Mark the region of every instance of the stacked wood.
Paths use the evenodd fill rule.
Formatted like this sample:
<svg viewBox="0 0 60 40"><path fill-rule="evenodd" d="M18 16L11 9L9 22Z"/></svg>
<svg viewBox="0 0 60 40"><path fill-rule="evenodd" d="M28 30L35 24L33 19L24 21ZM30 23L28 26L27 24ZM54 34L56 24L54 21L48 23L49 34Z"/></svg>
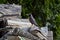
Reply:
<svg viewBox="0 0 60 40"><path fill-rule="evenodd" d="M5 17L6 18L13 16L11 17L17 17L17 19L20 15L21 18L21 6L13 4L0 4L0 12L3 13L3 14Z"/></svg>
<svg viewBox="0 0 60 40"><path fill-rule="evenodd" d="M43 32L41 33L41 30L37 27L37 25L34 19L33 19L33 17L31 16L30 20L29 19L19 19L18 17L20 16L20 18L21 18L21 6L18 5L15 5L15 4L12 5L12 4L0 4L0 13L2 13L5 19L6 18L8 23L8 26L7 26L8 28L5 28L6 29L2 28L2 29L0 29L0 30L7 31L7 30L9 31L6 35L3 36L0 40L5 40L5 39L7 40L8 39L8 40L20 40L20 36L26 38L26 40L30 39L29 40L53 40L53 36L52 35L53 33L52 32L48 32L48 36L47 37L46 36L43 36L47 34L47 32L45 34ZM12 27L14 29L10 30L8 29L9 27ZM34 20L33 22L32 20ZM33 26L32 24L34 24ZM30 32L29 29L30 29ZM30 23L30 22L32 22ZM31 23L33 23L31 24ZM16 29L16 28L18 28ZM30 28L32 28L30 29ZM37 28L35 29L35 28ZM6 39L6 38L8 38ZM0 15L1 16L1 15ZM35 23L35 24L34 24ZM3 30L4 29L4 30ZM31 30L32 29L32 30ZM48 31L48 30L47 30ZM44 35L43 35L44 34Z"/></svg>

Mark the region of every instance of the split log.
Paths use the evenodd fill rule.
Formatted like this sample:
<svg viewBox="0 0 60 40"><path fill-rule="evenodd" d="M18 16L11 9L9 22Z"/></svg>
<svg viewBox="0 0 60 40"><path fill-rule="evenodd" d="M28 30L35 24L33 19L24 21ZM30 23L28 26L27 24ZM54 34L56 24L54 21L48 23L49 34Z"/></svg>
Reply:
<svg viewBox="0 0 60 40"><path fill-rule="evenodd" d="M38 40L39 38L32 35L31 33L27 32L24 31L19 28L16 28L13 32L9 32L1 38L1 40L5 38L7 38L7 36L19 36L28 38L32 40Z"/></svg>
<svg viewBox="0 0 60 40"><path fill-rule="evenodd" d="M38 40L40 38L36 37L30 33L25 31L18 28L16 28L13 33L12 35L20 35L21 37L25 37L30 39L33 40Z"/></svg>

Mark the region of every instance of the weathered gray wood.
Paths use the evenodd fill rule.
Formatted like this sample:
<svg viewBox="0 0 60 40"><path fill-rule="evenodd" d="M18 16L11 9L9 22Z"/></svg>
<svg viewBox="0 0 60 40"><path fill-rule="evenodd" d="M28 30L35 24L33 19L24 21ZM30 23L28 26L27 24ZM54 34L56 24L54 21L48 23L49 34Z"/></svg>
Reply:
<svg viewBox="0 0 60 40"><path fill-rule="evenodd" d="M21 40L17 37L19 36L8 36L7 39L10 40Z"/></svg>
<svg viewBox="0 0 60 40"><path fill-rule="evenodd" d="M53 40L53 32L52 31L48 31L48 37L47 35L48 40Z"/></svg>
<svg viewBox="0 0 60 40"><path fill-rule="evenodd" d="M9 36L19 36L28 38L32 40L38 40L38 37L33 36L31 33L27 32L24 31L19 28L17 30L16 28L13 32L11 31L9 32L1 38L1 40L5 39Z"/></svg>
<svg viewBox="0 0 60 40"><path fill-rule="evenodd" d="M0 4L0 12L2 12L5 16L8 15L12 16L13 15L17 16L18 18L18 14L21 18L21 6L20 5L10 4ZM15 15L15 14L16 14L17 15Z"/></svg>
<svg viewBox="0 0 60 40"><path fill-rule="evenodd" d="M14 28L18 27L19 28L28 28L32 25L31 24L30 22L23 22L20 20L21 21L11 20L6 20L8 21L8 25L19 25L17 26L11 26Z"/></svg>
<svg viewBox="0 0 60 40"><path fill-rule="evenodd" d="M18 28L18 29L15 30L15 32L13 32L13 35L20 35L21 37L25 37L30 39L33 40L38 40L38 37L33 36L31 33L25 31ZM17 30L18 32L16 32ZM21 31L19 31L19 30L20 30Z"/></svg>
<svg viewBox="0 0 60 40"><path fill-rule="evenodd" d="M21 37L19 36L8 36L7 39L10 40L21 40ZM27 38L26 38L24 37L25 40L32 40Z"/></svg>
<svg viewBox="0 0 60 40"><path fill-rule="evenodd" d="M42 40L45 39L43 40L47 40L47 38L40 33L38 33L40 32L36 33L38 37Z"/></svg>

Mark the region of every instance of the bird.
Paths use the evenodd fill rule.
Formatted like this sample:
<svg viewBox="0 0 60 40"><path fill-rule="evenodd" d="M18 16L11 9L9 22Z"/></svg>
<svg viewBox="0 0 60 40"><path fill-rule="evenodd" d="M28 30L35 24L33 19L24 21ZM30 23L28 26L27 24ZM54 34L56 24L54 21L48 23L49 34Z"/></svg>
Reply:
<svg viewBox="0 0 60 40"><path fill-rule="evenodd" d="M31 24L33 24L37 26L38 25L32 14L29 14L29 20Z"/></svg>
<svg viewBox="0 0 60 40"><path fill-rule="evenodd" d="M38 25L32 14L29 14L29 20L32 25L31 27L29 31L30 33L37 37L38 37L40 36L36 35L36 33L40 33L43 37L44 39L43 40L47 39L46 38L43 34L38 26ZM47 23L45 27L49 25ZM32 27L34 24L36 26ZM32 29L32 30L31 31L31 29Z"/></svg>

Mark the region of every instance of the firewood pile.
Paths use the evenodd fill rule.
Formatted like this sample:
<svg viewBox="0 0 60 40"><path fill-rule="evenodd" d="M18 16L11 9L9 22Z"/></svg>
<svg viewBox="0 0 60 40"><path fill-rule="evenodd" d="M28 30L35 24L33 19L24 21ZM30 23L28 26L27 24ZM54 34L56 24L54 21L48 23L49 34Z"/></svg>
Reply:
<svg viewBox="0 0 60 40"><path fill-rule="evenodd" d="M4 33L2 34L0 34L1 35L2 35L0 38L0 40L53 40L53 35L52 37L53 33L52 31L48 31L48 27L45 27L39 28L38 25L35 25L36 23L34 19L35 18L31 18L34 16L30 17L30 19L22 19L21 18L21 6L13 4L0 4L0 23L1 29L0 27L0 32ZM31 19L33 22L30 21L30 20ZM20 17L20 18L19 19L19 17ZM3 23L2 24L2 22L3 22ZM4 26L3 27L3 25L4 25ZM4 34L4 35L3 36L3 34Z"/></svg>

